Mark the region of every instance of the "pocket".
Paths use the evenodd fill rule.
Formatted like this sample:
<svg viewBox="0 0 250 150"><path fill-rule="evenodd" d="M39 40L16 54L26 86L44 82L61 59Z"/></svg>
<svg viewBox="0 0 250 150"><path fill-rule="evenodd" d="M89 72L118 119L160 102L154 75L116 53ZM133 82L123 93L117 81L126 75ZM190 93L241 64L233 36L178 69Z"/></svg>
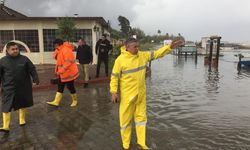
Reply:
<svg viewBox="0 0 250 150"><path fill-rule="evenodd" d="M26 65L24 64L17 64L18 67L24 67Z"/></svg>
<svg viewBox="0 0 250 150"><path fill-rule="evenodd" d="M25 64L18 64L16 68L17 73L21 73L26 71L25 66Z"/></svg>
<svg viewBox="0 0 250 150"><path fill-rule="evenodd" d="M17 64L17 68L21 68L21 69L25 67L25 64Z"/></svg>

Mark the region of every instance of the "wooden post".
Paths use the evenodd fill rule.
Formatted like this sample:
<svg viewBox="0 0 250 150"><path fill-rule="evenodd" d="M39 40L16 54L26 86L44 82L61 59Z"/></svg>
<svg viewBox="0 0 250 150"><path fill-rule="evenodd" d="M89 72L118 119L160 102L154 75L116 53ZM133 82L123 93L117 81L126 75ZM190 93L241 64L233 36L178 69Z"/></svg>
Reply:
<svg viewBox="0 0 250 150"><path fill-rule="evenodd" d="M213 46L213 39L210 39L210 48L209 59L208 57L209 61L208 59L209 66L211 66L212 60Z"/></svg>
<svg viewBox="0 0 250 150"><path fill-rule="evenodd" d="M218 37L217 40L217 47L216 60L216 67L218 67L219 61L220 45L220 41L221 37Z"/></svg>
<svg viewBox="0 0 250 150"><path fill-rule="evenodd" d="M197 64L197 51L196 49L195 56L195 64Z"/></svg>
<svg viewBox="0 0 250 150"><path fill-rule="evenodd" d="M242 54L237 55L239 56L239 61L237 66L237 70L240 71L242 67L241 66L241 60L243 56Z"/></svg>

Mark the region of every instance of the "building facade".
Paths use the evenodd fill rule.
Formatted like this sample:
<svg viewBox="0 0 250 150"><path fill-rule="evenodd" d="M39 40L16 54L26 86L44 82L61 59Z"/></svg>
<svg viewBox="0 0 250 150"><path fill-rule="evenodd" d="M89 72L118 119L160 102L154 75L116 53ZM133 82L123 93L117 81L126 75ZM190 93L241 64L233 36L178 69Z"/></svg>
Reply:
<svg viewBox="0 0 250 150"><path fill-rule="evenodd" d="M20 49L22 54L25 55L31 59L33 63L38 64L48 64L55 63L52 57L52 54L54 50L53 43L56 37L56 30L58 29L57 22L58 19L62 19L64 17L28 17L7 7L4 4L0 4L0 57L3 57L5 54L5 45L10 41L17 41L17 43L20 43ZM109 36L108 29L108 23L101 17L70 17L75 23L77 28L75 34L73 43L74 41L76 44L79 38L84 38L88 44L92 47L94 59L93 63L96 63L97 59L95 53L95 44L100 37L102 33L107 33Z"/></svg>

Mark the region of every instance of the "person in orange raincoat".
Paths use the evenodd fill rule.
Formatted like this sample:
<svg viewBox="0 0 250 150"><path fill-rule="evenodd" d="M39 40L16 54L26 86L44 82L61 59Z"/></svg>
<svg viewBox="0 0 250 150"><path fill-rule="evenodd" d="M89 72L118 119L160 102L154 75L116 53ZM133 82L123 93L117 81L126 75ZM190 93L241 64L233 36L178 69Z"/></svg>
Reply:
<svg viewBox="0 0 250 150"><path fill-rule="evenodd" d="M77 105L77 96L76 91L74 85L74 81L79 75L78 67L77 66L75 57L73 51L73 45L66 41L67 42L62 42L64 41L60 39L56 39L54 42L55 47L56 49L54 53L54 57L56 60L55 72L59 77L58 85L58 89L54 100L50 102L47 102L47 104L54 106L59 106L59 104L61 100L65 85L66 85L71 94L72 100L71 108Z"/></svg>

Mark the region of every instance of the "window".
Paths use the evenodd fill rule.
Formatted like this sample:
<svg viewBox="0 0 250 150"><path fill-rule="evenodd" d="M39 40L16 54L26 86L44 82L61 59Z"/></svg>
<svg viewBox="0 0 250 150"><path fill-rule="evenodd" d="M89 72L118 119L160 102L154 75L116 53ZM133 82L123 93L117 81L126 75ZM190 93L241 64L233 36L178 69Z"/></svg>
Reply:
<svg viewBox="0 0 250 150"><path fill-rule="evenodd" d="M44 46L44 51L54 51L53 41L56 39L56 29L43 29ZM92 47L93 43L92 45L92 30L90 29L77 29L74 36L74 41L72 42L77 43L80 38L84 38L88 45Z"/></svg>
<svg viewBox="0 0 250 150"><path fill-rule="evenodd" d="M85 38L84 39L89 46L92 47L93 43L92 42L92 30L90 29L77 29L75 34L75 38L73 39L77 39L73 42L79 42L77 41L81 38Z"/></svg>
<svg viewBox="0 0 250 150"><path fill-rule="evenodd" d="M0 51L1 53L4 47L9 41L13 40L13 32L15 31L11 30L0 30Z"/></svg>
<svg viewBox="0 0 250 150"><path fill-rule="evenodd" d="M43 33L44 47L44 51L54 51L53 41L56 39L56 29L43 29Z"/></svg>
<svg viewBox="0 0 250 150"><path fill-rule="evenodd" d="M15 30L14 32L15 36L15 40L18 40L24 42L29 48L31 52L39 52L39 47L38 34L38 30ZM20 47L20 51L24 51L24 47Z"/></svg>

